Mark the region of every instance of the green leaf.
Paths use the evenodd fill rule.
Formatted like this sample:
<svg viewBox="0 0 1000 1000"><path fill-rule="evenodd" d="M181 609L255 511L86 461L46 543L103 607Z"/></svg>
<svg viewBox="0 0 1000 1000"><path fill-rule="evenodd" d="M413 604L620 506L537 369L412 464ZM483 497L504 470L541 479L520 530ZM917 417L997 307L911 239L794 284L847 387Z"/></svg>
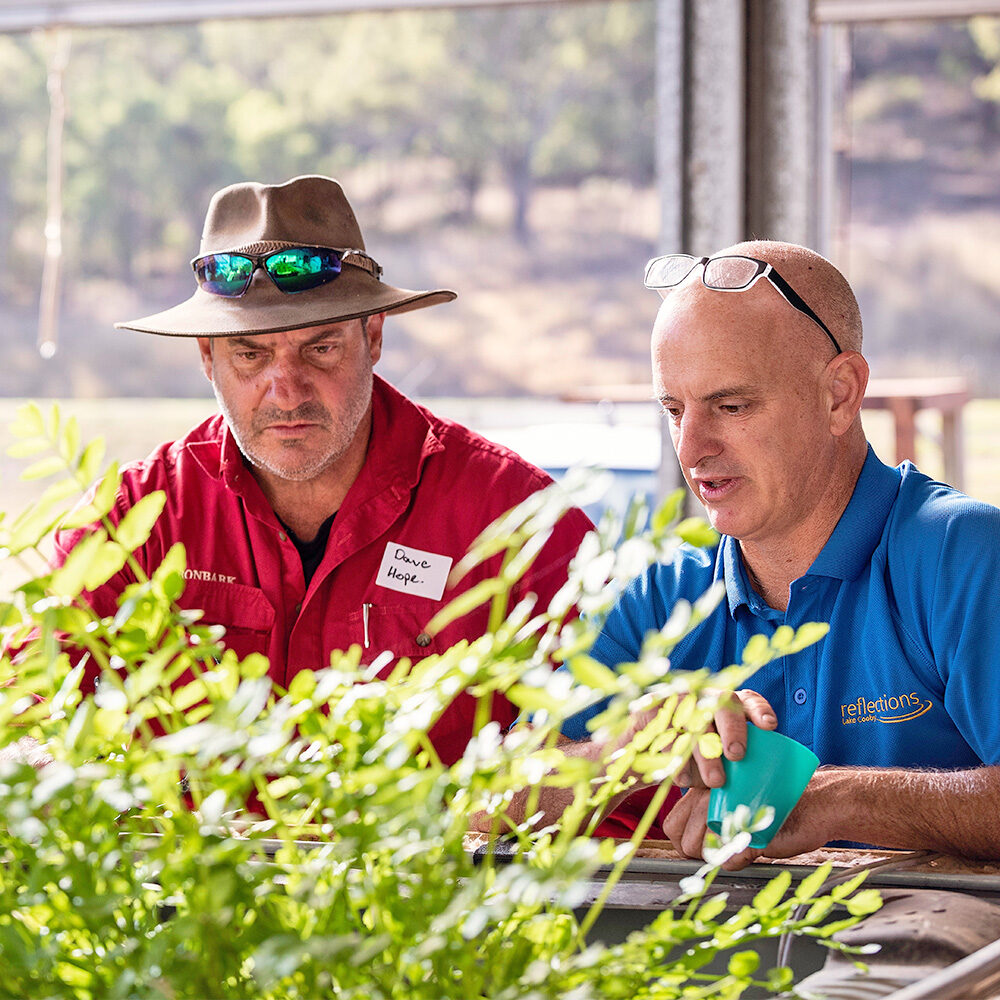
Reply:
<svg viewBox="0 0 1000 1000"><path fill-rule="evenodd" d="M91 500L77 508L63 519L61 526L65 531L88 526L101 519L109 513L114 504L120 482L117 463L113 463L108 469L95 490Z"/></svg>
<svg viewBox="0 0 1000 1000"><path fill-rule="evenodd" d="M9 446L6 451L7 455L13 458L27 458L47 450L51 447L50 442L45 438L40 437L36 438L27 438L17 442Z"/></svg>
<svg viewBox="0 0 1000 1000"><path fill-rule="evenodd" d="M620 681L616 673L605 665L589 657L583 655L574 657L569 661L568 666L575 679L580 683L605 694L612 694L618 690Z"/></svg>
<svg viewBox="0 0 1000 1000"><path fill-rule="evenodd" d="M258 653L250 653L240 662L240 674L243 678L254 679L267 676L270 664L268 659L265 655Z"/></svg>
<svg viewBox="0 0 1000 1000"><path fill-rule="evenodd" d="M8 601L0 601L0 629L14 626L21 623L23 619L20 609L15 605Z"/></svg>
<svg viewBox="0 0 1000 1000"><path fill-rule="evenodd" d="M59 519L59 513L53 510L52 504L40 503L29 508L19 516L10 529L6 544L11 554L16 554L28 548L34 548L50 533Z"/></svg>
<svg viewBox="0 0 1000 1000"><path fill-rule="evenodd" d="M94 506L104 512L102 516L111 510L121 483L121 479L117 462L113 462L108 468L96 489L93 501Z"/></svg>
<svg viewBox="0 0 1000 1000"><path fill-rule="evenodd" d="M770 642L772 649L783 655L787 652L788 647L795 636L795 632L790 626L783 624L778 627L773 634Z"/></svg>
<svg viewBox="0 0 1000 1000"><path fill-rule="evenodd" d="M767 637L759 633L750 638L744 647L742 657L743 665L757 666L767 662L770 658L770 647Z"/></svg>
<svg viewBox="0 0 1000 1000"><path fill-rule="evenodd" d="M79 486L75 480L69 477L51 484L47 487L40 498L40 502L55 503L62 502L78 494L79 490Z"/></svg>
<svg viewBox="0 0 1000 1000"><path fill-rule="evenodd" d="M154 572L152 578L155 589L169 602L176 601L183 592L185 584L184 573L186 566L186 551L183 543L178 542L172 545Z"/></svg>
<svg viewBox="0 0 1000 1000"><path fill-rule="evenodd" d="M561 708L561 703L544 689L521 684L514 684L506 693L509 700L518 707L529 712L545 710L558 716Z"/></svg>
<svg viewBox="0 0 1000 1000"><path fill-rule="evenodd" d="M60 410L58 404L54 403L50 406L49 414L49 418L46 432L52 441L55 442L59 436L61 417Z"/></svg>
<svg viewBox="0 0 1000 1000"><path fill-rule="evenodd" d="M597 769L594 763L584 758L564 755L545 779L545 786L550 787L571 787L584 782L589 782L594 778Z"/></svg>
<svg viewBox="0 0 1000 1000"><path fill-rule="evenodd" d="M660 774L677 755L673 754L667 755L660 753L637 753L634 758L631 767L635 772L645 778Z"/></svg>
<svg viewBox="0 0 1000 1000"><path fill-rule="evenodd" d="M776 992L787 989L792 986L794 979L794 972L790 967L784 966L769 969L767 975L768 990L772 992Z"/></svg>
<svg viewBox="0 0 1000 1000"><path fill-rule="evenodd" d="M91 569L92 561L96 559L106 540L106 533L101 529L83 537L71 551L67 557L63 566L53 574L50 586L53 593L74 598L84 589L84 583Z"/></svg>
<svg viewBox="0 0 1000 1000"><path fill-rule="evenodd" d="M271 797L278 800L298 790L301 786L301 782L299 778L293 775L288 775L272 780L268 785L268 792Z"/></svg>
<svg viewBox="0 0 1000 1000"><path fill-rule="evenodd" d="M834 905L832 899L827 895L816 900L808 909L803 919L806 924L814 924L819 922L830 912Z"/></svg>
<svg viewBox="0 0 1000 1000"><path fill-rule="evenodd" d="M633 495L630 499L626 513L621 535L623 539L630 539L642 528L649 516L649 506L644 496ZM610 509L605 513L610 513Z"/></svg>
<svg viewBox="0 0 1000 1000"><path fill-rule="evenodd" d="M867 876L867 872L862 871L849 880L831 888L830 893L831 898L835 901L843 900L857 890L865 880Z"/></svg>
<svg viewBox="0 0 1000 1000"><path fill-rule="evenodd" d="M797 629L794 640L789 645L786 655L790 655L813 644L823 638L829 631L829 623L804 623Z"/></svg>
<svg viewBox="0 0 1000 1000"><path fill-rule="evenodd" d="M106 451L104 437L98 437L86 445L77 462L77 470L83 480L89 482L96 479Z"/></svg>
<svg viewBox="0 0 1000 1000"><path fill-rule="evenodd" d="M156 491L141 498L130 508L117 527L115 534L117 541L130 552L134 551L146 542L154 524L159 517L165 505L166 495L164 491Z"/></svg>
<svg viewBox="0 0 1000 1000"><path fill-rule="evenodd" d="M131 702L135 703L146 697L164 683L164 672L168 662L180 651L176 644L151 653L136 669L130 671L123 680L123 687Z"/></svg>
<svg viewBox="0 0 1000 1000"><path fill-rule="evenodd" d="M725 910L728 900L728 893L722 893L714 896L703 904L696 913L694 918L696 921L707 922L713 921L717 917Z"/></svg>
<svg viewBox="0 0 1000 1000"><path fill-rule="evenodd" d="M65 423L59 438L59 454L68 466L73 466L76 462L80 446L80 433L78 421L75 416L71 416Z"/></svg>
<svg viewBox="0 0 1000 1000"><path fill-rule="evenodd" d="M493 578L481 581L457 597L436 614L425 629L433 637L448 625L489 601L494 597L507 591L508 587L503 580Z"/></svg>
<svg viewBox="0 0 1000 1000"><path fill-rule="evenodd" d="M733 954L730 958L728 964L728 974L743 978L753 975L759 967L760 961L759 955L755 952L747 950Z"/></svg>
<svg viewBox="0 0 1000 1000"><path fill-rule="evenodd" d="M289 696L293 702L301 701L311 696L317 685L316 677L314 672L310 670L301 670L294 675L289 685L288 692Z"/></svg>
<svg viewBox="0 0 1000 1000"><path fill-rule="evenodd" d="M175 689L172 700L174 707L181 712L205 700L207 696L207 688L205 682L199 678Z"/></svg>
<svg viewBox="0 0 1000 1000"><path fill-rule="evenodd" d="M817 868L808 876L800 882L796 889L794 899L801 903L810 900L819 890L828 877L832 869L832 864L827 862Z"/></svg>
<svg viewBox="0 0 1000 1000"><path fill-rule="evenodd" d="M40 409L36 403L30 402L18 407L15 420L10 427L11 434L19 438L46 436L44 419Z"/></svg>
<svg viewBox="0 0 1000 1000"><path fill-rule="evenodd" d="M127 561L128 553L121 545L112 541L106 541L101 547L84 579L84 585L86 589L92 591L105 583L121 570Z"/></svg>
<svg viewBox="0 0 1000 1000"><path fill-rule="evenodd" d="M45 478L66 470L66 463L58 456L50 456L30 465L21 474L20 479L24 481L31 481Z"/></svg>
<svg viewBox="0 0 1000 1000"><path fill-rule="evenodd" d="M709 759L716 759L722 756L723 749L720 736L715 731L701 736L698 741L698 749L702 756Z"/></svg>
<svg viewBox="0 0 1000 1000"><path fill-rule="evenodd" d="M697 697L693 694L687 694L680 702L674 712L671 721L671 725L678 730L685 729L691 721L697 705Z"/></svg>
<svg viewBox="0 0 1000 1000"><path fill-rule="evenodd" d="M843 902L851 916L864 916L875 912L882 907L882 898L877 889L867 889L861 891Z"/></svg>
<svg viewBox="0 0 1000 1000"><path fill-rule="evenodd" d="M94 715L93 723L95 732L105 741L116 741L124 738L126 717L126 712L119 708L98 708Z"/></svg>
<svg viewBox="0 0 1000 1000"><path fill-rule="evenodd" d="M161 579L163 596L170 602L174 602L180 597L184 590L185 582L182 573L176 572L172 572L164 575Z"/></svg>
<svg viewBox="0 0 1000 1000"><path fill-rule="evenodd" d="M675 532L682 540L695 547L708 548L715 546L718 542L720 536L701 518L693 517L682 520L675 528Z"/></svg>
<svg viewBox="0 0 1000 1000"><path fill-rule="evenodd" d="M653 513L651 520L651 527L654 533L661 534L679 517L685 499L685 490L681 488L670 493L663 502Z"/></svg>
<svg viewBox="0 0 1000 1000"><path fill-rule="evenodd" d="M814 925L810 930L810 935L822 940L830 938L842 931L850 928L856 926L858 922L858 918L849 916L840 920L830 921L819 926ZM828 908L824 913L830 912Z"/></svg>
<svg viewBox="0 0 1000 1000"><path fill-rule="evenodd" d="M783 899L791 884L791 873L787 870L783 870L755 895L753 902L755 909L762 914L770 913Z"/></svg>

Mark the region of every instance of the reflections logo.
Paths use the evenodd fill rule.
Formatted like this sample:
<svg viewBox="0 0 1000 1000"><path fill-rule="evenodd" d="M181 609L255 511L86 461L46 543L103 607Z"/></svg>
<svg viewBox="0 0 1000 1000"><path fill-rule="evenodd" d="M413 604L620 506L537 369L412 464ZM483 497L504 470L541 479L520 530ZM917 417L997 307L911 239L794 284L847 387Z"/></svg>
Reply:
<svg viewBox="0 0 1000 1000"><path fill-rule="evenodd" d="M931 700L923 701L916 692L891 696L883 694L874 700L860 697L855 701L841 706L841 719L843 725L871 722L889 724L910 721L923 715L933 707Z"/></svg>

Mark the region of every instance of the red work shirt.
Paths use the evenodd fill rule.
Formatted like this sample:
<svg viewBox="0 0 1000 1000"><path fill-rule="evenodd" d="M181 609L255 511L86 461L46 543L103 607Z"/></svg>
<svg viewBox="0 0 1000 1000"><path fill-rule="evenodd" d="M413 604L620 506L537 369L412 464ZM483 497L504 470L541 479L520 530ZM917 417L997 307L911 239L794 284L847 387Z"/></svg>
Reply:
<svg viewBox="0 0 1000 1000"><path fill-rule="evenodd" d="M150 575L174 543L183 542L187 555L186 586L179 605L204 611L203 623L225 626L225 643L241 657L256 651L269 657L272 680L285 687L298 670L327 667L331 651L359 644L366 664L386 650L415 660L486 632L489 606L476 609L430 638L424 628L437 611L458 594L498 572L500 556L485 562L437 598L412 592L414 564L393 557L401 548L459 561L481 530L514 505L551 482L551 478L509 450L415 404L378 377L373 392L372 432L365 464L334 519L324 557L307 586L298 550L268 503L220 415L203 422L182 439L159 446L146 460L126 465L112 518L116 523L139 498L159 489L166 492L166 505L147 543L135 553L139 565ZM515 588L513 602L532 591L545 607L566 579L566 567L591 523L580 510L565 514L531 569ZM430 732L437 752L449 765L460 757L471 734L475 700L462 693ZM119 594L134 579L126 568L91 595L98 615L114 615ZM517 714L507 699L495 698L493 718L506 728ZM82 534L77 530L56 536L57 559L60 563ZM384 560L396 574L386 578Z"/></svg>

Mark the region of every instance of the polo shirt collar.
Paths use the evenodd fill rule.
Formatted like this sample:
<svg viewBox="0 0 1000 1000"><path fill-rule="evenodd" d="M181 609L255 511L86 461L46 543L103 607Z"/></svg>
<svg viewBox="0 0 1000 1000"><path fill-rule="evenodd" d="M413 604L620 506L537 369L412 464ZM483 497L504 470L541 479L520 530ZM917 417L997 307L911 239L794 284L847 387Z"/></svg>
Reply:
<svg viewBox="0 0 1000 1000"><path fill-rule="evenodd" d="M730 536L722 536L720 543L724 578L730 614L734 616L736 611L742 604L755 610L761 599L751 588L742 560L737 540Z"/></svg>
<svg viewBox="0 0 1000 1000"><path fill-rule="evenodd" d="M868 564L883 535L886 523L899 490L902 477L900 470L882 464L869 444L867 456L850 501L827 542L806 574L845 580L853 580L859 577Z"/></svg>
<svg viewBox="0 0 1000 1000"><path fill-rule="evenodd" d="M865 461L850 500L830 537L806 574L845 580L855 580L869 563L882 535L900 486L902 476L899 469L890 467L881 462L869 444ZM756 614L768 607L751 587L742 560L737 540L729 536L723 536L720 543L723 573L730 613L734 613L743 604Z"/></svg>

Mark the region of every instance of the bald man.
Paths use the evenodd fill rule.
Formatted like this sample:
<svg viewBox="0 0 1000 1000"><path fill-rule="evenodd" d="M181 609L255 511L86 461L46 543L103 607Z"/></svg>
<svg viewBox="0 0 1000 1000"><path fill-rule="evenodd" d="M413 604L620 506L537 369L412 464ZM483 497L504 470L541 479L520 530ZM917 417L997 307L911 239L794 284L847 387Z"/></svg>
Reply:
<svg viewBox="0 0 1000 1000"><path fill-rule="evenodd" d="M751 241L707 258L672 255L650 261L645 282L664 296L651 339L654 382L686 480L722 537L714 551L685 547L670 564L656 565L628 586L595 644L593 656L611 666L637 659L645 634L664 626L677 599L695 600L715 581L725 582L725 596L713 614L680 643L670 657L674 669L718 668L737 662L750 636L815 621L830 623L829 635L810 648L766 666L751 678L738 710L717 715L726 758L740 759L745 752L746 721L784 733L814 749L822 764L797 807L767 849L768 856L786 857L838 841L1000 859L1000 599L1000 511L925 477L909 461L894 469L881 463L865 439L860 412L868 377L858 305L846 280L827 260L802 246ZM678 780L692 787L673 807L663 826L667 836L684 856L702 856L709 787L723 783L722 761L697 759ZM603 749L587 742L586 720L598 709L574 718L563 728L573 754L598 757ZM748 850L725 865L739 869L763 852Z"/></svg>

